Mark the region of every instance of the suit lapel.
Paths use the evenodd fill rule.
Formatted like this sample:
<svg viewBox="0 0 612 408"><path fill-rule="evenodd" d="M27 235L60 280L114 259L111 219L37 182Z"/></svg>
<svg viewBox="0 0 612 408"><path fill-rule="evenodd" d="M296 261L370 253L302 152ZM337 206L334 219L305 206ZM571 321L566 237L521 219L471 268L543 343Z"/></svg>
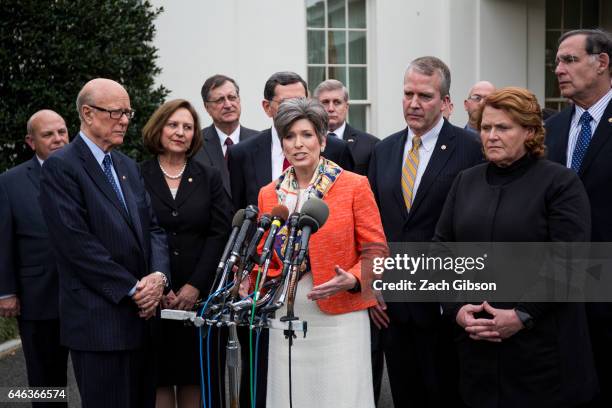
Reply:
<svg viewBox="0 0 612 408"><path fill-rule="evenodd" d="M402 190L401 182L403 162L403 155L408 133L408 129L406 128L396 142L390 158L392 165L392 171L390 181L393 185L392 192L393 190L393 198L401 211L402 216L405 220L408 216L406 205L404 201Z"/></svg>
<svg viewBox="0 0 612 408"><path fill-rule="evenodd" d="M450 127L451 125L445 120L439 135L435 146L427 166L419 184L415 198L411 207L409 217L417 211L425 196L440 172L444 167L455 150L455 136Z"/></svg>
<svg viewBox="0 0 612 408"><path fill-rule="evenodd" d="M174 208L175 202L172 196L163 174L156 159L154 159L143 165L143 172L150 190L150 194L154 195L171 208Z"/></svg>
<svg viewBox="0 0 612 408"><path fill-rule="evenodd" d="M34 186L37 192L39 191L40 183L40 169L41 167L35 154L27 166L28 170L27 175L30 180Z"/></svg>
<svg viewBox="0 0 612 408"><path fill-rule="evenodd" d="M579 171L579 176L582 177L588 170L590 166L606 144L611 143L610 140L612 137L612 122L609 121L612 119L612 101L610 101L599 123L591 140Z"/></svg>
<svg viewBox="0 0 612 408"><path fill-rule="evenodd" d="M83 161L85 170L97 186L118 211L119 211L129 225L130 220L123 205L107 179L101 167L85 143L80 136L77 136L74 141L79 150L81 157ZM121 177L116 169L118 175L121 183ZM112 156L114 161L116 155Z"/></svg>
<svg viewBox="0 0 612 408"><path fill-rule="evenodd" d="M257 136L259 139L256 147L251 154L251 158L256 174L256 179L259 186L263 186L266 185L272 181L272 163L271 152L272 134L270 129L267 129Z"/></svg>
<svg viewBox="0 0 612 408"><path fill-rule="evenodd" d="M353 128L348 125L348 122L345 127L345 130L343 136L343 140L345 140L348 144L350 151L352 152L355 150L359 140Z"/></svg>
<svg viewBox="0 0 612 408"><path fill-rule="evenodd" d="M197 188L199 184L203 181L203 177L200 169L196 166L194 166L192 161L188 160L186 169L180 182L177 193L174 205L171 207L178 207L182 206L184 202L188 199Z"/></svg>
<svg viewBox="0 0 612 408"><path fill-rule="evenodd" d="M231 197L231 191L229 173L219 137L214 124L205 130L204 135L204 149L212 165L220 171L222 177L223 185L226 191Z"/></svg>
<svg viewBox="0 0 612 408"><path fill-rule="evenodd" d="M129 219L132 221L128 223L138 239L141 248L145 248L143 240L141 223L136 198L132 190L126 166L122 158L118 154L111 152L112 159L126 203L129 213ZM125 214L124 209L121 214Z"/></svg>

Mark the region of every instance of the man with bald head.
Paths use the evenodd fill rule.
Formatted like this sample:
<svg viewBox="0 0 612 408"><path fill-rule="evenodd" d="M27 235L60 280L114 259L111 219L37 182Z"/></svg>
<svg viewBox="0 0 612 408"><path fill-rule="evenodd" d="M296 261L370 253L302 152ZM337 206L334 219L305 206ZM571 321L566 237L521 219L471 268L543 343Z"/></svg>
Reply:
<svg viewBox="0 0 612 408"><path fill-rule="evenodd" d="M68 143L68 133L64 119L53 110L40 110L28 119L25 140L35 154L31 159L0 175L0 235L2 239L0 246L0 317L17 317L27 369L29 385L33 387L66 387L67 349L60 345L58 311L58 281L57 270L51 254L47 228L38 203L41 164L54 152ZM35 406L45 406L36 402Z"/></svg>
<svg viewBox="0 0 612 408"><path fill-rule="evenodd" d="M113 149L122 144L130 120L134 115L127 92L118 82L99 78L88 82L79 93L76 104L81 124L79 133L71 143L46 161L42 169L40 201L43 215L46 220L59 274L61 340L70 350L76 378L84 407L154 407L155 387L150 353L151 333L150 319L154 315L169 277L169 266L166 237L156 223L136 162Z"/></svg>
<svg viewBox="0 0 612 408"><path fill-rule="evenodd" d="M477 129L477 114L484 102L484 98L494 92L495 88L493 84L487 81L479 81L470 90L467 98L464 102L464 107L468 115L468 122L465 126L464 129L469 131L476 136L476 137L480 142L479 132Z"/></svg>

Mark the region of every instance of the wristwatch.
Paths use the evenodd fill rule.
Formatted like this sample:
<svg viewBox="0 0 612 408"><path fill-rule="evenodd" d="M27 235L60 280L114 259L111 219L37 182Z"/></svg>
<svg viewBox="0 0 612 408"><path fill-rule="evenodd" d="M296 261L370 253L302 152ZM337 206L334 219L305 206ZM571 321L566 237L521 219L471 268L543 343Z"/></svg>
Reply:
<svg viewBox="0 0 612 408"><path fill-rule="evenodd" d="M515 309L515 311L519 319L522 323L526 330L527 329L532 329L534 325L534 320L532 316L528 313L517 309Z"/></svg>

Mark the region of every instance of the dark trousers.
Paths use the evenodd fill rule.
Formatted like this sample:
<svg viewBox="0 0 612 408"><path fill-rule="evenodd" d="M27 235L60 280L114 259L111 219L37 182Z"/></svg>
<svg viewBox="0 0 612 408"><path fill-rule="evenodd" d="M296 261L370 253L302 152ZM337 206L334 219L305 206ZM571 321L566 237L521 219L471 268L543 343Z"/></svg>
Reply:
<svg viewBox="0 0 612 408"><path fill-rule="evenodd" d="M611 325L612 319L612 304L608 303L588 303L586 307L588 319L589 330L595 365L599 383L599 393L589 407L594 408L607 408L612 407L612 329Z"/></svg>
<svg viewBox="0 0 612 408"><path fill-rule="evenodd" d="M256 390L256 408L266 408L267 379L268 359L269 329L262 329L259 340L258 357L257 365L253 367L253 370L257 369ZM240 407L251 408L250 383L250 370L249 331L247 327L238 327L238 335L241 346L241 361L242 367L240 393ZM253 359L255 359L256 336L256 332L253 330Z"/></svg>
<svg viewBox="0 0 612 408"><path fill-rule="evenodd" d="M458 372L456 352L452 339L444 323L426 328L418 327L412 323L392 323L388 328L382 330L382 341L393 400L395 407L408 407L431 408L463 407L458 388Z"/></svg>
<svg viewBox="0 0 612 408"><path fill-rule="evenodd" d="M45 320L18 320L21 341L26 363L29 387L67 387L67 367L68 349L60 345L59 324L59 319ZM67 403L55 403L35 402L31 405L36 408L49 407L67 407Z"/></svg>
<svg viewBox="0 0 612 408"><path fill-rule="evenodd" d="M70 350L76 379L81 397L83 408L153 408L155 404L155 372L152 355L147 347L139 350L102 352Z"/></svg>
<svg viewBox="0 0 612 408"><path fill-rule="evenodd" d="M380 396L384 366L384 353L381 341L381 331L370 320L371 348L371 355L372 373L375 403L377 404Z"/></svg>

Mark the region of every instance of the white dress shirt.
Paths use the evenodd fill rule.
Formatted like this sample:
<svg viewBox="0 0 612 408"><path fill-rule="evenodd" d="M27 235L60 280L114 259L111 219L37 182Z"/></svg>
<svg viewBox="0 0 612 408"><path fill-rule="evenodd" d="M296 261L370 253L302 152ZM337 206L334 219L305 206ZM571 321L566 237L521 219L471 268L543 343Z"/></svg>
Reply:
<svg viewBox="0 0 612 408"><path fill-rule="evenodd" d="M217 127L215 126L221 145L222 151L224 156L226 155L227 147L228 146L224 143L228 137L232 140L233 144L237 144L239 142L240 130L240 126L239 126L229 135L227 135L223 132Z"/></svg>
<svg viewBox="0 0 612 408"><path fill-rule="evenodd" d="M277 132L274 126L271 127L272 139L271 153L272 167L272 180L276 180L282 174L283 168L283 162L285 158L282 150L282 146Z"/></svg>

